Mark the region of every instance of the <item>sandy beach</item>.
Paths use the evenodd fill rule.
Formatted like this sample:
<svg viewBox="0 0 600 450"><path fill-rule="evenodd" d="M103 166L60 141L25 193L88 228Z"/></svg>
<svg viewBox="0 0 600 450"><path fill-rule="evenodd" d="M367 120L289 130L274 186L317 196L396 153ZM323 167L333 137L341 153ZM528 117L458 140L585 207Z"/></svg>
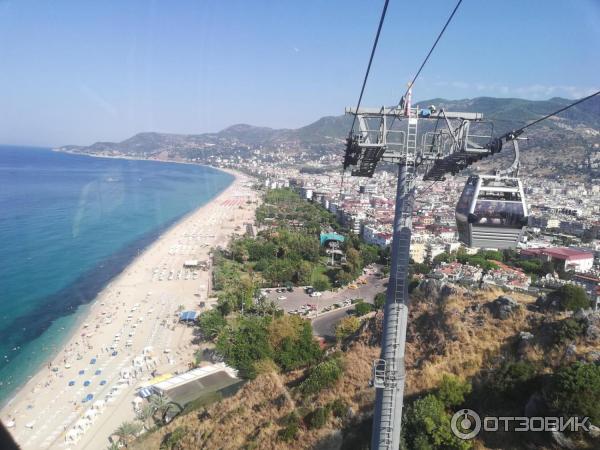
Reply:
<svg viewBox="0 0 600 450"><path fill-rule="evenodd" d="M253 222L257 196L250 188L251 181L243 174L229 172L236 176L235 181L215 199L189 214L165 232L139 256L99 294L89 307L88 312L60 352L22 387L0 413L0 417L22 449L105 449L109 444L108 438L122 422L135 419L134 400L136 391L156 375L181 373L189 369L188 363L193 360L192 328L178 322L179 310L203 311L209 306L210 270L184 268L184 262L190 260L208 261L211 248L225 245L232 234L244 234L246 222Z"/></svg>

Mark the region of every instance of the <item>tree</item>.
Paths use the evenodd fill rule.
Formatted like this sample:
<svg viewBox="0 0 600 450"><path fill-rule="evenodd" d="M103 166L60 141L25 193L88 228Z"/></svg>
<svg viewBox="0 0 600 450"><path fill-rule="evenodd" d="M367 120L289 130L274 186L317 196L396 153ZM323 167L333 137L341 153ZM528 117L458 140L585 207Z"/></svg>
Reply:
<svg viewBox="0 0 600 450"><path fill-rule="evenodd" d="M137 417L141 422L144 428L148 430L148 423L149 419L153 417L155 411L154 407L150 404L145 404L137 413Z"/></svg>
<svg viewBox="0 0 600 450"><path fill-rule="evenodd" d="M257 375L254 365L258 360L272 357L272 349L269 343L267 330L268 318L264 317L250 317L239 318L235 328L229 334L222 333L217 340L216 344L216 348L219 353L224 356L226 362L237 369L241 377L252 379Z"/></svg>
<svg viewBox="0 0 600 450"><path fill-rule="evenodd" d="M231 252L234 260L240 263L244 263L248 261L250 257L250 255L246 246L244 240L236 240L231 245Z"/></svg>
<svg viewBox="0 0 600 450"><path fill-rule="evenodd" d="M355 312L358 317L362 316L370 312L373 308L371 304L363 302L360 302L355 304Z"/></svg>
<svg viewBox="0 0 600 450"><path fill-rule="evenodd" d="M203 336L207 339L212 340L216 339L219 334L226 326L227 322L221 313L220 309L214 309L203 313L198 317L197 322L199 328Z"/></svg>
<svg viewBox="0 0 600 450"><path fill-rule="evenodd" d="M381 309L384 307L386 300L386 294L385 292L381 292L377 294L376 295L374 299L374 305L377 309Z"/></svg>
<svg viewBox="0 0 600 450"><path fill-rule="evenodd" d="M299 262L296 270L295 281L298 285L306 285L311 283L311 277L313 270L313 265L309 262L304 260Z"/></svg>
<svg viewBox="0 0 600 450"><path fill-rule="evenodd" d="M571 318L568 318L561 321L555 322L553 325L553 334L554 342L559 345L565 344L575 340L585 332L586 328L585 322Z"/></svg>
<svg viewBox="0 0 600 450"><path fill-rule="evenodd" d="M273 350L273 359L283 370L288 371L315 363L321 357L322 352L318 344L312 334L312 327L309 321L303 319L297 316L291 316L287 315L275 320L268 326L269 334L269 341Z"/></svg>
<svg viewBox="0 0 600 450"><path fill-rule="evenodd" d="M327 422L329 418L331 412L328 407L318 407L306 416L305 421L308 425L310 429L318 429L323 427Z"/></svg>
<svg viewBox="0 0 600 450"><path fill-rule="evenodd" d="M154 412L153 412L152 416L157 423L164 423L167 415L171 412L177 409L176 405L172 402L166 397L161 395L152 395L150 398L150 404Z"/></svg>
<svg viewBox="0 0 600 450"><path fill-rule="evenodd" d="M340 341L346 338L356 332L360 326L360 320L354 316L349 316L351 317L346 317L341 320L336 327L336 331L335 332L337 340Z"/></svg>
<svg viewBox="0 0 600 450"><path fill-rule="evenodd" d="M561 311L570 310L584 309L590 307L590 302L584 289L578 286L570 284L566 284L548 294L549 300L557 302Z"/></svg>
<svg viewBox="0 0 600 450"><path fill-rule="evenodd" d="M458 438L452 433L450 423L450 416L446 411L444 407L444 402L434 395L430 394L422 398L417 400L406 409L404 420L405 426L403 427L404 439L406 443L406 448L412 450L432 450L436 449L459 450L467 450L473 447L471 442L462 440Z"/></svg>
<svg viewBox="0 0 600 450"><path fill-rule="evenodd" d="M313 274L311 281L311 285L318 291L325 291L331 289L331 284L329 280L325 275L316 273L318 274Z"/></svg>
<svg viewBox="0 0 600 450"><path fill-rule="evenodd" d="M349 248L346 253L346 258L347 262L351 269L351 272L356 276L358 275L358 271L362 268L362 260L359 251L354 248Z"/></svg>
<svg viewBox="0 0 600 450"><path fill-rule="evenodd" d="M372 245L363 244L361 247L360 252L363 264L367 266L378 261L380 257L379 253L379 249L376 245Z"/></svg>
<svg viewBox="0 0 600 450"><path fill-rule="evenodd" d="M548 403L560 414L566 416L570 416L589 417L592 423L596 424L600 423L600 366L592 363L588 364L579 362L576 362L568 366L563 366L553 375L548 387L545 391L544 395Z"/></svg>
<svg viewBox="0 0 600 450"><path fill-rule="evenodd" d="M510 361L502 364L496 371L491 374L490 385L489 391L495 393L499 401L506 402L505 401L522 403L528 399L535 390L536 385L538 381L537 377L538 371L535 365L527 361L518 361L516 362Z"/></svg>
<svg viewBox="0 0 600 450"><path fill-rule="evenodd" d="M300 385L300 391L305 395L312 395L321 391L322 389L330 387L341 377L343 370L343 363L340 357L333 357L320 363L312 368L307 378Z"/></svg>
<svg viewBox="0 0 600 450"><path fill-rule="evenodd" d="M441 381L437 394L438 398L443 402L446 407L458 406L464 402L465 395L467 395L471 392L472 388L470 383L452 374L444 374Z"/></svg>
<svg viewBox="0 0 600 450"><path fill-rule="evenodd" d="M116 429L115 433L119 438L120 442L123 442L126 448L135 438L141 429L141 424L134 422L124 422Z"/></svg>

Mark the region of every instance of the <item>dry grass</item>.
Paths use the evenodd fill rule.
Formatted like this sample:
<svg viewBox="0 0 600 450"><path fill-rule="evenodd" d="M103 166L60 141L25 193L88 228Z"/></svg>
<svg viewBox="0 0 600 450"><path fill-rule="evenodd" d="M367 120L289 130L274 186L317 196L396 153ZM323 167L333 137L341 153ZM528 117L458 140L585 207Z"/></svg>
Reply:
<svg viewBox="0 0 600 450"><path fill-rule="evenodd" d="M407 360L407 394L419 394L436 387L444 373L452 373L465 378L470 378L488 365L493 358L511 346L513 340L519 331L529 330L529 314L524 306L507 320L495 319L483 305L506 293L498 289L492 289L474 292L458 288L454 294L433 302L429 299L415 302L412 307L408 337ZM535 298L521 294L509 294L521 304L531 303Z"/></svg>
<svg viewBox="0 0 600 450"><path fill-rule="evenodd" d="M300 370L285 374L278 374L273 364L266 361L261 368L261 375L249 382L233 396L207 408L205 412L197 412L175 419L173 423L146 438L133 449L158 449L164 436L180 425L190 430L182 442L182 449L284 449L339 448L342 438L339 429L346 427L352 428L372 413L375 393L369 386L372 361L378 358L382 316L378 315L362 325L357 337L345 342L343 347L344 373L340 380L332 387L311 398L303 399L293 387L304 378L304 372ZM407 395L419 395L437 387L443 374L452 373L467 379L477 375L481 370L497 365L501 355L514 355L516 350L516 337L520 331L531 331L537 338L522 351L521 357L548 367L548 360L560 360L563 350L548 346L539 339L544 321L557 320L528 310L526 304L533 302L535 298L522 294L508 294L523 306L507 320L495 319L484 305L505 293L498 289L471 291L458 288L450 296L433 299L414 296L410 309L407 351ZM352 416L343 423L340 419L331 417L325 427L314 431L301 426L297 438L290 444L277 439L283 418L295 410L300 415L341 398L350 408ZM475 442L477 450L487 448L480 442ZM279 334L284 337L287 331L283 328ZM582 351L589 348L581 342Z"/></svg>

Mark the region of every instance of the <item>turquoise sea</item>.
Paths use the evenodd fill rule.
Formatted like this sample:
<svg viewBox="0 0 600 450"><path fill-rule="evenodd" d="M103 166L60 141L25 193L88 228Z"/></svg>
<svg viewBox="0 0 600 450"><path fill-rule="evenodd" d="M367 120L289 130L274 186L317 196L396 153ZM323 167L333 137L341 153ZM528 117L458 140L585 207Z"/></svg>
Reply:
<svg viewBox="0 0 600 450"><path fill-rule="evenodd" d="M231 184L234 176L205 166L147 161L98 158L60 153L40 148L0 146L0 402L4 402L50 357L69 335L86 304L145 247L170 225L186 214L209 201Z"/></svg>

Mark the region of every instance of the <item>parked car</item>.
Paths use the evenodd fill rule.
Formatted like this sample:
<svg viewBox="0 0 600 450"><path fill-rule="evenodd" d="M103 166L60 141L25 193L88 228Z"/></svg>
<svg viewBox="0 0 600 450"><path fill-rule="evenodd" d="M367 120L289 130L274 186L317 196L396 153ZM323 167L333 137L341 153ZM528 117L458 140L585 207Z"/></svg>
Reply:
<svg viewBox="0 0 600 450"><path fill-rule="evenodd" d="M318 291L314 291L309 295L312 297L319 297L323 294L322 293Z"/></svg>
<svg viewBox="0 0 600 450"><path fill-rule="evenodd" d="M288 297L281 295L277 297L277 300L284 300Z"/></svg>

